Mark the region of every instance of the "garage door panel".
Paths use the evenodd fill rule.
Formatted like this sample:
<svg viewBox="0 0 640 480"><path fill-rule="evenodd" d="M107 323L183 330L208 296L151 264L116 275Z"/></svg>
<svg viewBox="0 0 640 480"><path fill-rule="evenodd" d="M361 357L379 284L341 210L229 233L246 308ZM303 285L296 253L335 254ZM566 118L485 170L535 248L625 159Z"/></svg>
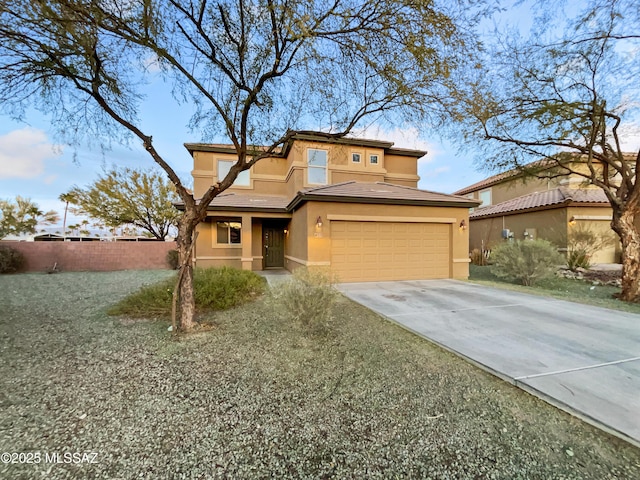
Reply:
<svg viewBox="0 0 640 480"><path fill-rule="evenodd" d="M445 224L383 222L363 222L331 221L332 256L331 260L332 268L340 281L363 281L450 278L450 225Z"/></svg>

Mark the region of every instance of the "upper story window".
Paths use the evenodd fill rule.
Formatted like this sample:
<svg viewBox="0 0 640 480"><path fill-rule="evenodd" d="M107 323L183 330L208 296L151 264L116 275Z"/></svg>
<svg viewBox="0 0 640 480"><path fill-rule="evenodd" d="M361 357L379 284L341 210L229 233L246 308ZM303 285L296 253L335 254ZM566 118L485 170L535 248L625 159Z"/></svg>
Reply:
<svg viewBox="0 0 640 480"><path fill-rule="evenodd" d="M308 149L307 154L308 154L307 169L307 179L309 184L327 184L327 170L328 158L327 151L315 149Z"/></svg>
<svg viewBox="0 0 640 480"><path fill-rule="evenodd" d="M226 160L218 160L218 181L222 181L226 176L235 162ZM250 186L250 179L249 170L246 170L239 173L234 182L232 186Z"/></svg>
<svg viewBox="0 0 640 480"><path fill-rule="evenodd" d="M465 197L470 199L475 200L475 196L472 192L471 194L467 194ZM475 209L475 207L472 207L468 210L471 212L473 212Z"/></svg>
<svg viewBox="0 0 640 480"><path fill-rule="evenodd" d="M241 223L233 221L216 221L217 233L217 244L241 244Z"/></svg>
<svg viewBox="0 0 640 480"><path fill-rule="evenodd" d="M355 163L361 163L361 154L359 153L352 153L352 162Z"/></svg>
<svg viewBox="0 0 640 480"><path fill-rule="evenodd" d="M379 163L379 156L377 155L370 155L369 158L369 163L372 165L378 165Z"/></svg>
<svg viewBox="0 0 640 480"><path fill-rule="evenodd" d="M480 207L484 207L488 206L492 204L492 200L491 189L487 189L479 192L478 199L482 202L480 206Z"/></svg>

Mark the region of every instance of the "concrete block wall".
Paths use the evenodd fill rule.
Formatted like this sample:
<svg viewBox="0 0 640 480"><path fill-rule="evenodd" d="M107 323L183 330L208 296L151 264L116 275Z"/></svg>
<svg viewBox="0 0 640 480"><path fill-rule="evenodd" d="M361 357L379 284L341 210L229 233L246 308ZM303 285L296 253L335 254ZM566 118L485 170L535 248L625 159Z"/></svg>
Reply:
<svg viewBox="0 0 640 480"><path fill-rule="evenodd" d="M0 245L6 245L22 252L27 261L26 271L33 272L39 271L44 272L56 263L58 268L62 271L104 271L150 269L165 269L169 268L166 260L167 252L176 248L175 242L25 242L3 241Z"/></svg>

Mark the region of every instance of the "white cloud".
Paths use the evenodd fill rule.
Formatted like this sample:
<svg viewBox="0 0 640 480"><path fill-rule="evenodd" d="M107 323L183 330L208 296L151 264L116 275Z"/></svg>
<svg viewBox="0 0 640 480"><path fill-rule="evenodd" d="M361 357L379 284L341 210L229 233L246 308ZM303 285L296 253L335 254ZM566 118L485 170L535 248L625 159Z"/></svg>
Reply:
<svg viewBox="0 0 640 480"><path fill-rule="evenodd" d="M366 128L353 131L351 135L355 137L394 142L394 147L418 150L424 150L428 152L426 156L421 159L419 163L427 163L433 161L436 156L441 153L436 144L428 142L420 138L419 131L415 128L396 128L392 130L385 130L378 126L374 125Z"/></svg>
<svg viewBox="0 0 640 480"><path fill-rule="evenodd" d="M13 178L20 178L25 179L34 178L44 173L46 160L51 159L61 154L61 146L50 143L44 131L27 127L18 130L14 130L4 135L0 135L0 179Z"/></svg>

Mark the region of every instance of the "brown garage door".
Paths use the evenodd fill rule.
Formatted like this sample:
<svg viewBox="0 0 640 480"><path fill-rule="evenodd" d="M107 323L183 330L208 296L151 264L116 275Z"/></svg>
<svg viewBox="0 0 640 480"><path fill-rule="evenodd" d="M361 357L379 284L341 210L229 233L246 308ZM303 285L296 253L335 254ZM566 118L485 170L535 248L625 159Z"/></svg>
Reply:
<svg viewBox="0 0 640 480"><path fill-rule="evenodd" d="M372 222L331 221L331 267L340 282L450 278L451 247L450 224L418 223Z"/></svg>

